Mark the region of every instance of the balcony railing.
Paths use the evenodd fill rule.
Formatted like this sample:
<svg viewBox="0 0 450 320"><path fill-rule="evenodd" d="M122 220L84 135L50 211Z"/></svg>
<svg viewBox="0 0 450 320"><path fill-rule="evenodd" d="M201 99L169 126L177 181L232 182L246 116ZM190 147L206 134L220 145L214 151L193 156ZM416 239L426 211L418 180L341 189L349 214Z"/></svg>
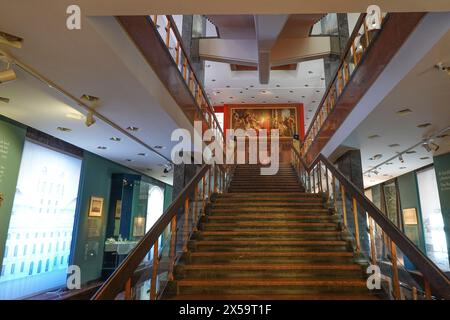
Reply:
<svg viewBox="0 0 450 320"><path fill-rule="evenodd" d="M344 53L341 58L339 66L332 80L329 84L308 129L303 143L301 147L301 155L305 156L320 132L323 125L327 118L332 112L336 106L341 95L344 91L352 76L363 60L365 55L369 49L371 44L380 30L370 30L366 21L366 14L361 14L351 35ZM384 18L383 14L380 21Z"/></svg>
<svg viewBox="0 0 450 320"><path fill-rule="evenodd" d="M373 266L368 276L373 274L378 268L382 287L389 296L394 299L409 299L413 300L432 299L450 299L450 279L401 232L376 206L323 155L319 154L309 167L305 164L297 150L292 149L293 165L302 183L308 192L323 194L332 212L338 216L347 239L351 242L357 258L369 266Z"/></svg>
<svg viewBox="0 0 450 320"><path fill-rule="evenodd" d="M213 130L215 139L218 141L224 141L224 136L223 131L214 113L214 109L211 105L209 100L200 81L198 80L183 44L182 38L177 28L175 21L171 15L150 15L149 20L153 27L157 30L169 53L177 67L187 87L193 96L201 114L202 115L195 120L204 120L209 128Z"/></svg>

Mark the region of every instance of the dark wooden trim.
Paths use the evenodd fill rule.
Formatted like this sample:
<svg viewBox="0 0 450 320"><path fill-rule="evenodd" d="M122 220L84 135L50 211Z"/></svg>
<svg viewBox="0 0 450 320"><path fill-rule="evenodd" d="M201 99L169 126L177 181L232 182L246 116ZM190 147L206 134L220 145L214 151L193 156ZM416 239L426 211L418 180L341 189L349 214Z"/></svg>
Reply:
<svg viewBox="0 0 450 320"><path fill-rule="evenodd" d="M390 13L384 23L376 38L372 42L363 57L341 95L338 99L335 106L326 119L320 130L306 154L306 162L309 163L318 155L360 100L373 84L410 35L415 29L426 13ZM320 106L324 103L323 99ZM308 130L307 137L310 130Z"/></svg>
<svg viewBox="0 0 450 320"><path fill-rule="evenodd" d="M26 138L43 146L45 146L54 150L61 152L81 158L83 157L83 149L82 149L55 137L30 127L27 127Z"/></svg>

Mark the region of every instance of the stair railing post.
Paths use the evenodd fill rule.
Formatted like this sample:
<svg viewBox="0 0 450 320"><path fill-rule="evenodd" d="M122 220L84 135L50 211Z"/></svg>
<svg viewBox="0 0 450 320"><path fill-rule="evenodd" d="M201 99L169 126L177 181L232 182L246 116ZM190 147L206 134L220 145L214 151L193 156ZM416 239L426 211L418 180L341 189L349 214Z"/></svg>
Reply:
<svg viewBox="0 0 450 320"><path fill-rule="evenodd" d="M217 177L218 172L218 168L216 167L218 167L215 163L213 171L214 177L214 193L217 193L218 188L217 187L218 180Z"/></svg>
<svg viewBox="0 0 450 320"><path fill-rule="evenodd" d="M371 262L374 266L375 265L377 264L375 238L374 226L374 222L372 217L369 217L369 230L370 238L371 258Z"/></svg>
<svg viewBox="0 0 450 320"><path fill-rule="evenodd" d="M188 251L187 244L188 246L189 228L189 196L187 195L185 199L184 214L184 233L183 231L184 238L184 242L183 251L186 252Z"/></svg>
<svg viewBox="0 0 450 320"><path fill-rule="evenodd" d="M336 183L336 179L334 175L332 175L332 181L333 197L333 205L335 213L337 212L337 198Z"/></svg>
<svg viewBox="0 0 450 320"><path fill-rule="evenodd" d="M212 165L208 170L208 201L210 201L211 193L212 189L211 186L212 182L211 184L212 176L211 172L212 170Z"/></svg>
<svg viewBox="0 0 450 320"><path fill-rule="evenodd" d="M360 244L359 231L358 216L358 212L356 199L354 196L352 200L353 206L353 214L355 231L356 247L356 253L359 254L360 252Z"/></svg>
<svg viewBox="0 0 450 320"><path fill-rule="evenodd" d="M124 299L127 300L131 300L132 298L132 293L131 278L130 278L125 282L124 291Z"/></svg>
<svg viewBox="0 0 450 320"><path fill-rule="evenodd" d="M173 280L173 269L175 261L175 257L176 253L175 254L176 248L176 240L177 234L176 236L177 230L177 217L176 215L172 218L170 227L171 229L171 236L169 254L168 278L168 280Z"/></svg>
<svg viewBox="0 0 450 320"><path fill-rule="evenodd" d="M200 183L197 183L195 188L194 191L193 209L193 230L196 231L197 231L197 220L198 202L199 184Z"/></svg>
<svg viewBox="0 0 450 320"><path fill-rule="evenodd" d="M424 285L425 297L427 300L431 300L432 298L431 288L430 284L428 280L424 279Z"/></svg>
<svg viewBox="0 0 450 320"><path fill-rule="evenodd" d="M323 193L322 182L322 178L321 167L320 160L317 164L318 170L318 184L319 192Z"/></svg>
<svg viewBox="0 0 450 320"><path fill-rule="evenodd" d="M346 203L346 199L345 188L341 183L341 194L342 202L343 218L343 222L346 229L347 227L347 220Z"/></svg>
<svg viewBox="0 0 450 320"><path fill-rule="evenodd" d="M206 214L205 213L206 201L206 172L202 179L202 215Z"/></svg>
<svg viewBox="0 0 450 320"><path fill-rule="evenodd" d="M328 174L328 169L325 165L325 174L326 190L328 197L329 199L330 197L329 183Z"/></svg>
<svg viewBox="0 0 450 320"><path fill-rule="evenodd" d="M399 285L398 266L396 248L396 247L395 243L390 239L389 238L390 245L391 257L393 284L393 291L394 299L399 300L401 299L400 287Z"/></svg>
<svg viewBox="0 0 450 320"><path fill-rule="evenodd" d="M159 261L158 244L158 240L157 238L153 246L153 263L152 274L150 292L150 300L156 300L157 294L157 283L158 267Z"/></svg>
<svg viewBox="0 0 450 320"><path fill-rule="evenodd" d="M315 171L313 167L312 169L312 187L313 193L316 193L316 189L315 176Z"/></svg>

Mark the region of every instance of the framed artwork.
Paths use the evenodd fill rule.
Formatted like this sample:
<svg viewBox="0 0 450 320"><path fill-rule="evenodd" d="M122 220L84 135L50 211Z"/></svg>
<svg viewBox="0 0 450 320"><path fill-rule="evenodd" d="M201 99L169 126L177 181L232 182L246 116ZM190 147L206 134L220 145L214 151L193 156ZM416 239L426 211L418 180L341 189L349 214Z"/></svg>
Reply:
<svg viewBox="0 0 450 320"><path fill-rule="evenodd" d="M116 202L115 211L115 219L120 219L121 217L122 202L121 200L117 200Z"/></svg>
<svg viewBox="0 0 450 320"><path fill-rule="evenodd" d="M144 236L145 232L145 218L143 217L136 217L134 218L133 231L133 236L135 237L139 237Z"/></svg>
<svg viewBox="0 0 450 320"><path fill-rule="evenodd" d="M231 129L256 129L254 130L267 129L269 134L271 129L279 129L279 137L293 137L293 135L298 133L297 112L297 108L291 107L279 108L231 108L230 117L230 121Z"/></svg>
<svg viewBox="0 0 450 320"><path fill-rule="evenodd" d="M418 220L416 208L406 208L408 209L403 209L404 223L406 225L418 225Z"/></svg>
<svg viewBox="0 0 450 320"><path fill-rule="evenodd" d="M91 197L89 212L89 217L101 217L102 215L103 206L104 198L100 197Z"/></svg>

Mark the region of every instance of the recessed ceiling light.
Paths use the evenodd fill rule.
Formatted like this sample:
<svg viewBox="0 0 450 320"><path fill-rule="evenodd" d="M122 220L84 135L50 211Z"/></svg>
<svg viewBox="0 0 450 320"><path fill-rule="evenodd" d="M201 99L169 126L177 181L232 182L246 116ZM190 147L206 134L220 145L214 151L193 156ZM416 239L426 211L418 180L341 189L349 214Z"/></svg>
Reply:
<svg viewBox="0 0 450 320"><path fill-rule="evenodd" d="M253 86L255 85L250 85L251 88L255 87Z"/></svg>
<svg viewBox="0 0 450 320"><path fill-rule="evenodd" d="M399 169L402 169L400 170L405 169L408 167L406 167L402 166L404 167L399 167Z"/></svg>
<svg viewBox="0 0 450 320"><path fill-rule="evenodd" d="M167 175L163 175L165 174L162 175L160 176L164 178L167 177Z"/></svg>
<svg viewBox="0 0 450 320"><path fill-rule="evenodd" d="M309 109L308 112L312 112L312 109Z"/></svg>
<svg viewBox="0 0 450 320"><path fill-rule="evenodd" d="M306 98L307 97L303 95L302 98Z"/></svg>
<svg viewBox="0 0 450 320"><path fill-rule="evenodd" d="M322 77L321 78L322 81L326 79Z"/></svg>
<svg viewBox="0 0 450 320"><path fill-rule="evenodd" d="M104 146L98 146L97 149L104 150L106 150L108 148Z"/></svg>
<svg viewBox="0 0 450 320"><path fill-rule="evenodd" d="M131 159L126 159L125 161L130 162L134 161Z"/></svg>
<svg viewBox="0 0 450 320"><path fill-rule="evenodd" d="M396 143L395 144L391 144L388 146L392 148L393 147L399 147L400 145Z"/></svg>
<svg viewBox="0 0 450 320"><path fill-rule="evenodd" d="M64 127L57 127L57 131L58 130L62 132L71 132L72 130L72 129Z"/></svg>
<svg viewBox="0 0 450 320"><path fill-rule="evenodd" d="M211 79L212 82L215 82L217 80L215 79Z"/></svg>
<svg viewBox="0 0 450 320"><path fill-rule="evenodd" d="M309 87L309 85L307 84L303 85L306 87Z"/></svg>
<svg viewBox="0 0 450 320"><path fill-rule="evenodd" d="M291 93L294 93L294 91L292 90L288 91Z"/></svg>
<svg viewBox="0 0 450 320"><path fill-rule="evenodd" d="M229 99L233 99L235 97L229 97Z"/></svg>
<svg viewBox="0 0 450 320"><path fill-rule="evenodd" d="M209 64L207 64L206 67L209 68L212 66Z"/></svg>
<svg viewBox="0 0 450 320"><path fill-rule="evenodd" d="M308 74L313 74L313 71L308 71Z"/></svg>
<svg viewBox="0 0 450 320"><path fill-rule="evenodd" d="M320 90L316 90L316 93L320 93Z"/></svg>
<svg viewBox="0 0 450 320"><path fill-rule="evenodd" d="M377 134L372 135L368 136L368 139L373 139L381 137Z"/></svg>
<svg viewBox="0 0 450 320"><path fill-rule="evenodd" d="M431 126L431 123L424 123L416 126L419 128L425 128Z"/></svg>
<svg viewBox="0 0 450 320"><path fill-rule="evenodd" d="M117 142L121 141L121 138L117 137L111 137L110 140L113 141Z"/></svg>
<svg viewBox="0 0 450 320"><path fill-rule="evenodd" d="M411 151L407 151L406 154L413 154L417 152L413 150L412 150Z"/></svg>
<svg viewBox="0 0 450 320"><path fill-rule="evenodd" d="M427 156L425 157L421 157L420 160L426 160L431 158Z"/></svg>
<svg viewBox="0 0 450 320"><path fill-rule="evenodd" d="M266 103L266 101L263 101L263 103Z"/></svg>
<svg viewBox="0 0 450 320"><path fill-rule="evenodd" d="M385 165L392 165L394 163L390 162L386 162Z"/></svg>
<svg viewBox="0 0 450 320"><path fill-rule="evenodd" d="M278 85L277 83L276 87L280 87L279 83Z"/></svg>
<svg viewBox="0 0 450 320"><path fill-rule="evenodd" d="M399 110L396 113L399 115L406 115L412 112L412 110L408 108L403 109Z"/></svg>
<svg viewBox="0 0 450 320"><path fill-rule="evenodd" d="M146 168L147 171L152 171L154 169L150 168Z"/></svg>
<svg viewBox="0 0 450 320"><path fill-rule="evenodd" d="M240 94L243 94L243 91L240 91Z"/></svg>
<svg viewBox="0 0 450 320"><path fill-rule="evenodd" d="M144 153L139 153L136 155L141 156L145 156L148 154Z"/></svg>
<svg viewBox="0 0 450 320"><path fill-rule="evenodd" d="M377 160L381 158L382 158L382 154L376 154L372 157L368 159L371 160Z"/></svg>
<svg viewBox="0 0 450 320"><path fill-rule="evenodd" d="M135 132L139 130L139 128L134 126L130 126L126 128L129 132L130 131Z"/></svg>
<svg viewBox="0 0 450 320"><path fill-rule="evenodd" d="M157 149L164 149L167 148L161 145L155 145L154 148Z"/></svg>
<svg viewBox="0 0 450 320"><path fill-rule="evenodd" d="M226 88L230 88L230 85L227 85Z"/></svg>
<svg viewBox="0 0 450 320"><path fill-rule="evenodd" d="M250 98L255 99L255 97L253 96Z"/></svg>
<svg viewBox="0 0 450 320"><path fill-rule="evenodd" d="M316 103L315 99L314 101L313 99L312 103Z"/></svg>
<svg viewBox="0 0 450 320"><path fill-rule="evenodd" d="M66 114L66 117L69 118L79 120L83 119L84 116L80 113L70 113Z"/></svg>
<svg viewBox="0 0 450 320"><path fill-rule="evenodd" d="M275 96L276 99L280 98L278 97L280 96Z"/></svg>
<svg viewBox="0 0 450 320"><path fill-rule="evenodd" d="M246 102L242 101L241 104L244 104Z"/></svg>
<svg viewBox="0 0 450 320"><path fill-rule="evenodd" d="M216 91L215 94L220 94L222 92L220 91Z"/></svg>

